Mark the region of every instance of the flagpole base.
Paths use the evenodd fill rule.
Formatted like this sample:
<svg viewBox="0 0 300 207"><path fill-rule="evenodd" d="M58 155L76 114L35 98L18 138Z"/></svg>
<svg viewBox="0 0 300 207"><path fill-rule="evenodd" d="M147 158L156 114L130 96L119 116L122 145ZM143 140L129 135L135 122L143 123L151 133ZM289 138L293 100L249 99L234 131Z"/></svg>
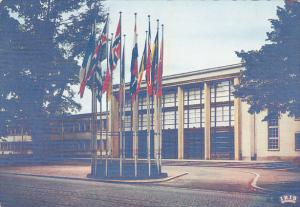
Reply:
<svg viewBox="0 0 300 207"><path fill-rule="evenodd" d="M101 158L97 160L97 166L96 171L94 175L90 174L87 176L92 178L107 179L116 179L120 180L121 179L126 180L155 179L167 177L167 173L165 173L161 172L161 167L156 165L158 164L154 161L156 160L151 160L150 170L151 172L151 176L149 176L149 164L147 159L143 160L139 160L138 159L136 169L135 167L135 163L134 159L129 159L123 160L122 169L122 176L120 176L120 159L116 158L117 159L111 159L107 160L107 164L105 159Z"/></svg>

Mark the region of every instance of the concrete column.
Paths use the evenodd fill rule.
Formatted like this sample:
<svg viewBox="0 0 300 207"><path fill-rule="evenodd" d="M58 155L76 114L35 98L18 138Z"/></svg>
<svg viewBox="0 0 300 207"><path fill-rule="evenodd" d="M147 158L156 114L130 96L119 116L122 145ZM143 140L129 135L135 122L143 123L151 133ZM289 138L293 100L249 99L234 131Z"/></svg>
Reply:
<svg viewBox="0 0 300 207"><path fill-rule="evenodd" d="M211 156L210 157L211 132L211 108L210 91L210 86L208 82L205 82L204 87L204 91L205 95L204 99L204 103L205 121L205 137L204 141L205 145L204 149L205 151L205 159L208 160L209 160Z"/></svg>
<svg viewBox="0 0 300 207"><path fill-rule="evenodd" d="M184 92L182 86L178 86L178 112L176 113L179 113L178 120L177 119L178 123L178 159L183 159L184 157Z"/></svg>
<svg viewBox="0 0 300 207"><path fill-rule="evenodd" d="M111 141L112 153L112 157L117 158L119 157L119 138L118 134L119 130L119 106L117 100L116 102L116 97L113 95L112 94L111 101L111 111L112 115L111 117L112 119L110 123L110 129L112 129L113 130L109 130L114 134L112 134Z"/></svg>
<svg viewBox="0 0 300 207"><path fill-rule="evenodd" d="M234 159L236 160L240 160L241 156L241 103L240 98L235 98L234 101ZM238 85L240 83L239 78L234 78L234 85Z"/></svg>

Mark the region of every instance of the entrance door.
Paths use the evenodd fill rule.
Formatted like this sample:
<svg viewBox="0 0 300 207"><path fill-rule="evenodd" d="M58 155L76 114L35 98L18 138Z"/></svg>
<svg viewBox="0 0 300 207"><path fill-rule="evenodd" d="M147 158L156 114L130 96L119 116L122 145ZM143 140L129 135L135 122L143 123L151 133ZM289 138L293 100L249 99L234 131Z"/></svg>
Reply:
<svg viewBox="0 0 300 207"><path fill-rule="evenodd" d="M232 127L228 130L224 131L212 130L211 139L211 159L234 159L234 138L233 127Z"/></svg>
<svg viewBox="0 0 300 207"><path fill-rule="evenodd" d="M184 132L184 159L204 159L204 129L202 128L195 128L193 129L185 129Z"/></svg>
<svg viewBox="0 0 300 207"><path fill-rule="evenodd" d="M126 131L125 134L125 157L128 158L132 158L133 156L133 146L132 131Z"/></svg>
<svg viewBox="0 0 300 207"><path fill-rule="evenodd" d="M162 158L173 159L177 159L178 157L178 130L176 129L169 129L167 130L163 130L162 133Z"/></svg>
<svg viewBox="0 0 300 207"><path fill-rule="evenodd" d="M147 131L145 130L141 131L139 131L138 136L138 157L141 158L146 159L147 157L148 150L147 147ZM151 158L154 158L154 137L153 139L154 135L153 130L151 130L150 133L150 146L151 150L150 153Z"/></svg>

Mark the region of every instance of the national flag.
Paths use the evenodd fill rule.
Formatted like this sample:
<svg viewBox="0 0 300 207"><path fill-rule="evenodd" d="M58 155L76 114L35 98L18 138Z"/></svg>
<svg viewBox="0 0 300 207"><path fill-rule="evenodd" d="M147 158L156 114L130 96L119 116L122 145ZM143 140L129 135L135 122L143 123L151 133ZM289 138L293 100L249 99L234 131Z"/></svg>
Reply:
<svg viewBox="0 0 300 207"><path fill-rule="evenodd" d="M111 70L113 71L115 68L119 59L120 59L121 51L121 18L120 16L119 21L115 35L112 47L113 48L113 52L111 62L112 60L112 66Z"/></svg>
<svg viewBox="0 0 300 207"><path fill-rule="evenodd" d="M102 67L100 66L101 67L96 67L95 70L95 82L97 89L97 94L96 96L99 102L101 102L102 94L103 81L102 72Z"/></svg>
<svg viewBox="0 0 300 207"><path fill-rule="evenodd" d="M160 55L158 67L158 81L157 85L158 83L157 92L157 97L161 97L162 95L162 82L163 66L163 51L164 49L163 36L162 37L161 44Z"/></svg>
<svg viewBox="0 0 300 207"><path fill-rule="evenodd" d="M153 91L156 95L157 87L157 80L158 76L157 78L158 68L158 31L157 31L154 43L153 50L154 51L153 54L152 62L151 73L152 71L151 75Z"/></svg>
<svg viewBox="0 0 300 207"><path fill-rule="evenodd" d="M136 90L136 94L138 94L140 89L141 84L143 77L144 72L147 64L147 39L146 37L144 48L142 57L139 69L138 80L137 88Z"/></svg>
<svg viewBox="0 0 300 207"><path fill-rule="evenodd" d="M138 76L138 51L137 38L136 25L135 23L134 32L134 45L132 50L131 67L131 74L130 89L130 93L132 98L132 102L134 102L136 95L137 80Z"/></svg>
<svg viewBox="0 0 300 207"><path fill-rule="evenodd" d="M150 21L149 19L148 36L148 49L147 56L146 73L146 77L147 91L149 96L152 96L153 92L152 87L152 81L151 77L152 77L151 73L152 63L152 59L151 42L151 32Z"/></svg>
<svg viewBox="0 0 300 207"><path fill-rule="evenodd" d="M108 41L107 36L108 38L108 19L107 19L101 35L100 38L101 45L98 56L100 61L101 62L107 58L107 53Z"/></svg>
<svg viewBox="0 0 300 207"><path fill-rule="evenodd" d="M92 33L89 38L88 44L86 50L82 64L82 66L80 70L79 76L80 82L80 88L79 92L81 99L83 96L85 87L87 83L87 76L89 72L92 58L94 49L95 47L95 40L94 33Z"/></svg>
<svg viewBox="0 0 300 207"><path fill-rule="evenodd" d="M102 88L102 93L106 93L105 92L109 93L109 89L111 80L111 74L113 65L112 56L113 58L113 54L112 41L110 45L109 58L109 64L107 68L106 73L104 75L104 80Z"/></svg>
<svg viewBox="0 0 300 207"><path fill-rule="evenodd" d="M125 43L124 41L123 50L122 57L121 61L122 60L120 71L120 79L119 96L119 102L121 107L123 103L123 102L125 86Z"/></svg>
<svg viewBox="0 0 300 207"><path fill-rule="evenodd" d="M107 32L108 25L107 27L108 21L107 19L106 22L101 34L98 39L97 44L94 51L91 63L91 69L87 77L87 80L91 80L90 79L93 75L95 70L98 65L101 65L101 62L107 58L107 37L108 30Z"/></svg>

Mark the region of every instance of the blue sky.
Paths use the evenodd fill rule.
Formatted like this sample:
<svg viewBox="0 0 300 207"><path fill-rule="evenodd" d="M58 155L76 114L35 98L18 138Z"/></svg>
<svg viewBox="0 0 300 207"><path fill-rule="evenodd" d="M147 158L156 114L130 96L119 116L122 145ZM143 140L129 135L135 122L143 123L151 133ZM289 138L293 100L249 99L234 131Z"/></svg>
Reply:
<svg viewBox="0 0 300 207"><path fill-rule="evenodd" d="M159 0L152 1L124 0L109 0L104 3L110 14L110 32L115 32L119 16L119 11L122 11L122 33L126 35L126 46L125 50L126 58L126 81L129 82L131 53L133 42L134 12L138 12L137 19L138 42L140 58L142 53L145 39L145 32L148 26L147 14L151 15L151 33L153 42L156 32L156 19L160 19L160 24L165 24L164 41L165 48L164 55L164 75L168 75L178 73L197 70L231 64L240 62L240 59L235 55L235 51L246 50L255 50L260 48L265 42L266 36L266 32L271 31L270 22L267 20L276 18L276 7L285 5L283 1L241 1L230 1L222 0L218 1L182 0L173 1ZM87 89L83 99L76 98L82 105L82 110L78 113L87 113L91 112L91 102L90 93ZM115 77L119 76L116 72Z"/></svg>

